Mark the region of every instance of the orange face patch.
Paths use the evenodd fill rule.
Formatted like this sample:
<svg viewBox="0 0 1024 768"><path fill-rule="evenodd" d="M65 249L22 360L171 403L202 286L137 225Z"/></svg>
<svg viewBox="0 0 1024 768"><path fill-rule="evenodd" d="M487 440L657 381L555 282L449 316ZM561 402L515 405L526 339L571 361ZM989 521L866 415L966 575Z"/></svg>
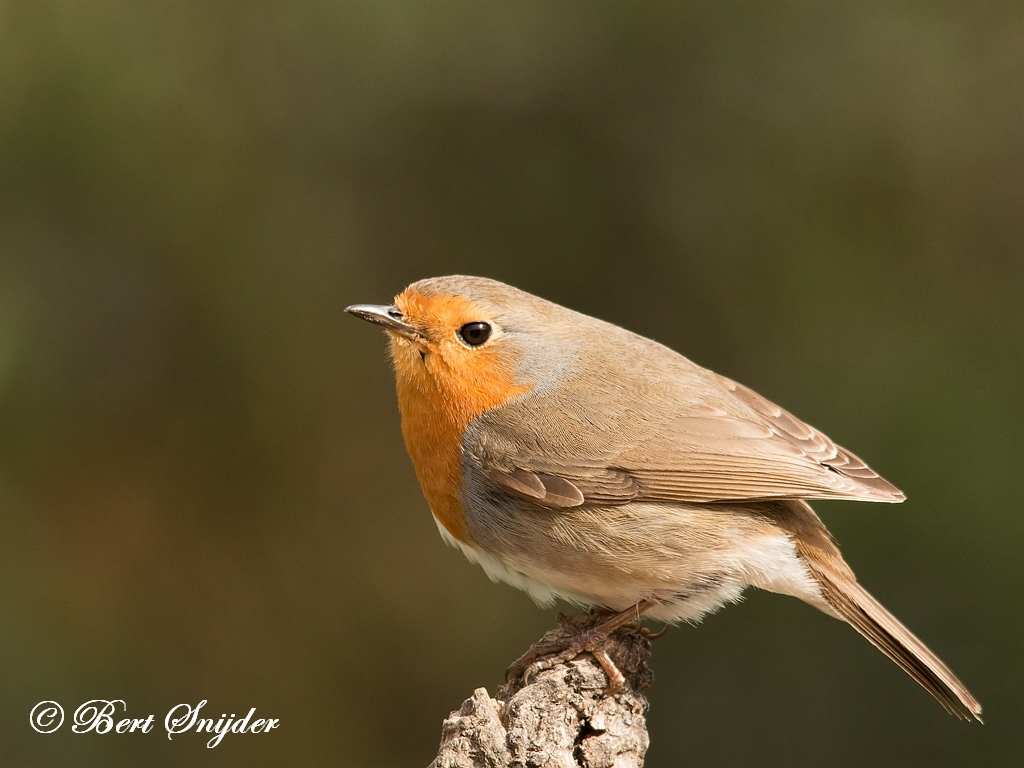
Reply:
<svg viewBox="0 0 1024 768"><path fill-rule="evenodd" d="M408 289L395 299L395 306L402 311L404 320L421 332L423 337L414 341L391 332L390 347L396 375L396 384L404 439L425 495L436 518L452 536L461 541L471 544L465 523L461 496L462 482L462 435L471 421L485 412L527 391L528 387L514 383L515 365L494 338L479 347L471 347L461 341L457 333L465 324L480 321L494 323L488 314L466 299L456 296L427 296Z"/></svg>

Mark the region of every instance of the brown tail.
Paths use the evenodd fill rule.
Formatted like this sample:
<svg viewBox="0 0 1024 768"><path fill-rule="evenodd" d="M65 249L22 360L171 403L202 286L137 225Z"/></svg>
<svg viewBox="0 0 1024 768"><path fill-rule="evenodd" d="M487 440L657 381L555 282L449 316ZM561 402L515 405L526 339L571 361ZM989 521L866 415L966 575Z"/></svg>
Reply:
<svg viewBox="0 0 1024 768"><path fill-rule="evenodd" d="M842 575L830 573L828 568L815 563L811 560L808 565L821 586L822 595L832 608L862 635L906 672L936 699L951 714L965 720L975 719L981 723L981 705L946 665L862 587L853 579Z"/></svg>
<svg viewBox="0 0 1024 768"><path fill-rule="evenodd" d="M790 534L804 562L817 582L827 607L819 603L817 607L832 612L845 620L928 691L948 712L964 720L975 719L980 722L981 705L947 666L862 587L842 557L831 536L809 505L802 501L792 501L764 507L763 511Z"/></svg>

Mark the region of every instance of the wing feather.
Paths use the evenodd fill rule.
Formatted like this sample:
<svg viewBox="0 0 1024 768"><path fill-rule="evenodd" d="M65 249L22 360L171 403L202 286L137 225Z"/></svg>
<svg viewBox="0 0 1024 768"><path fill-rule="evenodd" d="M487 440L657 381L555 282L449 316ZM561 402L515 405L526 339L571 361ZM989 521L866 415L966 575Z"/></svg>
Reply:
<svg viewBox="0 0 1024 768"><path fill-rule="evenodd" d="M755 501L777 499L840 499L900 502L905 496L854 455L793 415L744 386L679 358L687 366L655 381L631 380L632 400L617 392L596 390L588 410L560 395L540 395L487 412L468 431L464 447L493 485L546 507L563 508L586 504L624 504L636 499L689 502Z"/></svg>
<svg viewBox="0 0 1024 768"><path fill-rule="evenodd" d="M491 481L516 495L549 507L566 508L578 506L584 503L585 498L582 492L570 481L557 475L538 474L520 469L508 471L492 468L487 471L487 476Z"/></svg>

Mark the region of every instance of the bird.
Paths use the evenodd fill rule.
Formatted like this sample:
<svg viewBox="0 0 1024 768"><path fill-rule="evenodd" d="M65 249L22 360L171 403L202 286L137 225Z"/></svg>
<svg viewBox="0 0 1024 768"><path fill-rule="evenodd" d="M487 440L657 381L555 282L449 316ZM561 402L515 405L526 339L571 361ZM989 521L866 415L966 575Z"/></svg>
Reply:
<svg viewBox="0 0 1024 768"><path fill-rule="evenodd" d="M615 686L623 681L600 644L613 629L642 616L668 623L697 622L753 587L797 598L853 627L957 717L981 721L981 705L946 665L862 587L808 501L830 499L898 503L905 495L850 451L745 386L701 366L656 341L489 278L455 275L412 282L388 305L355 304L345 311L387 332L405 444L441 536L496 580L525 591L542 607L561 599L603 617L588 633L558 647L532 649L519 662L534 669L590 650Z"/></svg>

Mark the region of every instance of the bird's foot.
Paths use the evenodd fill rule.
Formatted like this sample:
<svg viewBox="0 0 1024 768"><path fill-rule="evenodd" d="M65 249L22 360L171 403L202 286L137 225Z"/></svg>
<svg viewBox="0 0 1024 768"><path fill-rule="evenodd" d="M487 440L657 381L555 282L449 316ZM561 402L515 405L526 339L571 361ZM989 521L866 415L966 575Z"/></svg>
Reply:
<svg viewBox="0 0 1024 768"><path fill-rule="evenodd" d="M524 684L529 685L535 675L543 671L572 660L583 653L589 652L601 666L609 681L608 693L612 695L621 691L625 681L624 677L609 655L605 647L609 633L599 632L595 625L587 629L573 629L555 638L542 640L535 644L508 668L506 675L507 681L521 676Z"/></svg>
<svg viewBox="0 0 1024 768"><path fill-rule="evenodd" d="M521 677L524 685L529 685L532 678L540 672L572 660L583 653L590 653L602 668L608 680L607 694L614 695L622 691L626 681L625 677L611 657L607 647L610 636L617 629L624 628L647 639L661 636L664 630L652 635L640 622L639 615L653 604L643 601L636 606L618 613L602 609L593 609L586 615L579 614L570 616L559 614L560 630L546 636L536 643L506 670L506 682Z"/></svg>

